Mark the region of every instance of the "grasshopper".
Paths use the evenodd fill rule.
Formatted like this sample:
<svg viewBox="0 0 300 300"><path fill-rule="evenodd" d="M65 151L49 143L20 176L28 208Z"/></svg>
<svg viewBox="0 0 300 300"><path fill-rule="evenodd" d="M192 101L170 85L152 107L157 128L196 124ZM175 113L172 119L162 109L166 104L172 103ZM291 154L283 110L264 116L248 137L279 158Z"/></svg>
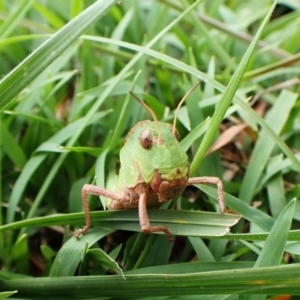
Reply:
<svg viewBox="0 0 300 300"><path fill-rule="evenodd" d="M197 177L189 178L189 164L187 155L181 148L178 141L179 135L176 126L176 122L177 114L181 105L190 94L200 83L199 81L184 97L180 102L176 110L173 125L167 123L159 122L153 111L141 100L131 92L131 95L136 98L152 115L154 121L145 120L138 123L131 129L127 135L124 145L120 152L120 161L121 165L117 182L113 192L97 186L89 184L85 184L82 189L82 199L85 215L86 226L75 233L76 238L86 233L91 226L91 219L87 196L92 195L103 196L109 198L108 209L113 210L134 209L138 209L139 218L141 229L144 233L164 232L168 239L171 240L171 234L166 226L151 226L147 212L147 208L157 208L162 204L181 195L187 186L201 183L216 184L218 191L218 199L219 209L221 213L226 213L223 191L223 185L221 180L217 177Z"/></svg>

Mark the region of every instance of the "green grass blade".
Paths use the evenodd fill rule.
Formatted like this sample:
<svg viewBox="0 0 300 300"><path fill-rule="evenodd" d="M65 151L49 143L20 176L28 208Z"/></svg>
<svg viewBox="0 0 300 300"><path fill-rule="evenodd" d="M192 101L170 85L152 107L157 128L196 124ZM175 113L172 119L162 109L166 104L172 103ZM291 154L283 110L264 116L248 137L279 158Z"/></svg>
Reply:
<svg viewBox="0 0 300 300"><path fill-rule="evenodd" d="M17 25L31 7L32 5L35 1L33 0L22 0L17 3L17 7L14 9L12 13L10 13L8 18L1 24L0 29L0 39L4 39L11 34Z"/></svg>
<svg viewBox="0 0 300 300"><path fill-rule="evenodd" d="M214 262L215 260L207 245L203 242L203 240L198 237L189 237L189 241L190 241L197 255L199 260L202 262Z"/></svg>
<svg viewBox="0 0 300 300"><path fill-rule="evenodd" d="M235 240L244 240L261 241L265 241L269 235L269 232L265 232L267 233L255 233L237 234L233 234L229 233L225 236L219 238L223 239L223 238ZM300 237L300 230L290 230L288 236L288 241L299 241Z"/></svg>
<svg viewBox="0 0 300 300"><path fill-rule="evenodd" d="M244 218L254 223L259 226L262 230L269 231L273 225L275 220L271 217L265 213L260 210L250 206L243 201L229 194L225 193L225 201L227 206L235 212L240 215ZM210 186L204 185L195 185L212 197L217 200L217 189Z"/></svg>
<svg viewBox="0 0 300 300"><path fill-rule="evenodd" d="M217 41L216 41L214 37L210 35L210 33L202 22L197 16L196 14L192 14L191 18L193 23L196 27L198 31L202 33L211 49L212 53L214 53L219 59L225 63L229 63L231 59L227 52L226 52L222 46L222 44ZM183 0L181 0L185 8L185 9L190 5L187 1Z"/></svg>
<svg viewBox="0 0 300 300"><path fill-rule="evenodd" d="M264 29L275 7L276 2L274 2L259 28L251 43L248 48L229 83L222 98L216 108L211 120L211 124L206 133L196 153L193 161L191 164L190 171L191 175L194 175L202 160L214 139L217 132L225 114L230 105L245 72L248 64L255 50L255 48Z"/></svg>
<svg viewBox="0 0 300 300"><path fill-rule="evenodd" d="M259 184L258 183L257 191L261 190L262 188L276 173L281 172L285 173L286 172L290 169L294 167L297 170L296 166L294 166L290 159L287 158L282 160L281 163L277 163L276 165L269 165L269 168L267 169L267 173L263 176ZM300 153L296 153L295 156L299 163L300 161Z"/></svg>
<svg viewBox="0 0 300 300"><path fill-rule="evenodd" d="M165 274L135 275L127 275L125 280L120 276L84 276L70 277L34 278L4 280L0 281L0 290L18 290L18 297L30 297L30 299L54 299L53 294L57 298L67 299L65 298L74 299L108 297L120 299L132 299L136 297L145 297L151 295L155 290L156 296L204 295L215 294L267 294L278 295L282 294L299 295L300 277L299 279L300 267L298 264L275 267L250 268L187 274Z"/></svg>
<svg viewBox="0 0 300 300"><path fill-rule="evenodd" d="M164 210L149 210L148 213L152 226L159 225L166 225L174 235L197 236L221 236L228 232L230 227L236 224L241 217L237 215L213 213L197 211L186 211ZM141 232L137 211L127 210L125 211L107 211L91 212L92 222L94 226L99 226L116 230L119 229L135 231ZM42 217L24 220L4 225L0 227L0 232L28 227L62 225L75 225L82 226L85 222L84 213L75 213L73 214L62 214Z"/></svg>
<svg viewBox="0 0 300 300"><path fill-rule="evenodd" d="M88 255L92 257L102 268L105 268L113 270L116 274L122 276L125 280L124 274L122 270L117 263L117 262L112 259L109 255L105 253L102 249L98 248L99 249L91 249L88 251Z"/></svg>
<svg viewBox="0 0 300 300"><path fill-rule="evenodd" d="M210 123L210 119L208 117L206 120L196 126L189 134L185 136L185 138L180 141L180 145L182 149L186 152L191 146L195 140L201 136L207 129Z"/></svg>
<svg viewBox="0 0 300 300"><path fill-rule="evenodd" d="M64 24L63 20L59 17L57 13L53 12L45 6L42 5L37 2L35 2L34 5L35 10L41 14L45 20L47 20L49 24L51 24L53 27L58 29L64 26Z"/></svg>
<svg viewBox="0 0 300 300"><path fill-rule="evenodd" d="M254 111L249 105L249 104L244 102L239 99L235 100L249 115L253 117L253 119L257 121L268 134L276 143L276 144L289 159L295 168L300 172L300 162L296 157L296 156L292 151L273 130L272 127L267 124L267 122L256 113Z"/></svg>
<svg viewBox="0 0 300 300"><path fill-rule="evenodd" d="M8 298L8 297L12 296L12 295L17 293L17 290L14 291L0 292L0 300Z"/></svg>
<svg viewBox="0 0 300 300"><path fill-rule="evenodd" d="M127 271L125 271L125 275L144 274L167 274L165 273L172 274L184 274L206 272L235 269L252 268L254 264L253 262L245 261L233 261L229 263L227 262L219 262L221 261L213 262L207 262L193 261L195 262L181 263L169 264L167 265L153 266Z"/></svg>
<svg viewBox="0 0 300 300"><path fill-rule="evenodd" d="M281 172L279 172L269 180L267 186L268 197L269 201L271 214L276 218L277 218L284 208L287 203L287 200L285 196L284 180L283 175ZM265 173L269 173L269 170L272 170L274 165L275 166L280 165L282 162L282 155L279 155L274 157L270 160Z"/></svg>
<svg viewBox="0 0 300 300"><path fill-rule="evenodd" d="M111 6L117 2L116 0L98 0L70 22L45 42L29 56L10 73L0 81L0 110L1 110L36 77L49 66L49 64L53 61L85 31L89 27L95 23Z"/></svg>
<svg viewBox="0 0 300 300"><path fill-rule="evenodd" d="M91 234L83 236L79 239L73 237L68 240L59 251L56 256L51 268L49 276L51 277L66 276L72 276L75 272L78 267L79 263L83 258L85 254L86 248L90 247L100 239L108 234L112 232L112 231L105 229L98 230L92 230Z"/></svg>
<svg viewBox="0 0 300 300"><path fill-rule="evenodd" d="M47 156L44 154L40 155L38 155L33 157L28 160L20 175L15 183L14 188L10 196L9 202L10 204L8 208L6 219L7 223L10 223L14 221L14 217L15 215L16 209L21 199L23 192L27 185L29 180L36 170L42 163L46 158Z"/></svg>
<svg viewBox="0 0 300 300"><path fill-rule="evenodd" d="M3 148L4 152L6 152L8 156L15 165L16 166L20 169L22 169L26 163L27 159L25 154L24 152L15 139L10 133L7 129L4 124L0 127L2 138L5 142L4 144L3 142Z"/></svg>
<svg viewBox="0 0 300 300"><path fill-rule="evenodd" d="M295 210L296 200L292 200L284 209L281 214L277 218L275 223L271 230L269 235L259 257L256 262L254 267L262 267L275 266L280 264L283 255L285 243L286 243L289 231Z"/></svg>
<svg viewBox="0 0 300 300"><path fill-rule="evenodd" d="M4 235L2 234L0 234L0 257L1 261L5 256L4 247ZM0 201L0 226L5 223L2 221L4 220L4 216L2 212L2 203L3 201L1 196ZM0 134L0 148L2 148L3 141L2 134ZM3 184L1 180L0 183L0 194L2 195ZM0 125L2 129L3 124L2 120L2 116L0 116ZM2 175L2 159L0 162L0 171Z"/></svg>
<svg viewBox="0 0 300 300"><path fill-rule="evenodd" d="M263 171L269 159L273 149L275 147L275 143L269 133L263 130L260 135L256 143L254 150L252 154L245 174L243 180L239 194L239 198L248 203L250 202L254 195L254 193L261 177ZM296 102L299 95L283 90L271 109L268 114L265 121L268 125L272 127L273 132L279 135L290 116L290 113Z"/></svg>
<svg viewBox="0 0 300 300"><path fill-rule="evenodd" d="M284 250L288 235L288 232L290 228L294 213L295 209L296 201L294 200L289 203L278 217L274 225L271 230L269 235L259 256L254 266L254 268L277 266L279 265L283 256ZM251 295L247 296L240 296L238 300L262 300L266 298L266 295Z"/></svg>

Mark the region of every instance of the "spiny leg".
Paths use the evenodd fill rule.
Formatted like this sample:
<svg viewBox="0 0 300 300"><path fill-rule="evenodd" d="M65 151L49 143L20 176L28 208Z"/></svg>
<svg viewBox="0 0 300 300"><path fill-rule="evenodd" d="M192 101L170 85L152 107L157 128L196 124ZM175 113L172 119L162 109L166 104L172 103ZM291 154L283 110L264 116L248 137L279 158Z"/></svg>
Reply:
<svg viewBox="0 0 300 300"><path fill-rule="evenodd" d="M189 185L204 183L214 184L217 185L218 193L218 201L219 209L221 213L226 213L226 208L224 198L223 184L221 180L217 177L196 177L192 178L189 178L188 182L188 186Z"/></svg>
<svg viewBox="0 0 300 300"><path fill-rule="evenodd" d="M166 226L161 225L159 226L155 226L151 227L148 216L147 209L147 197L146 193L144 193L140 195L139 204L138 206L139 214L140 225L143 232L148 234L160 231L164 232L165 234L169 240L169 241L173 241L172 237L171 239L171 234Z"/></svg>
<svg viewBox="0 0 300 300"><path fill-rule="evenodd" d="M91 226L91 220L89 206L88 204L87 195L90 195L103 196L117 201L121 201L122 198L120 194L113 192L107 190L97 186L88 184L85 184L82 189L82 201L85 214L85 218L86 224L83 228L75 232L74 236L78 238L81 235L87 233Z"/></svg>

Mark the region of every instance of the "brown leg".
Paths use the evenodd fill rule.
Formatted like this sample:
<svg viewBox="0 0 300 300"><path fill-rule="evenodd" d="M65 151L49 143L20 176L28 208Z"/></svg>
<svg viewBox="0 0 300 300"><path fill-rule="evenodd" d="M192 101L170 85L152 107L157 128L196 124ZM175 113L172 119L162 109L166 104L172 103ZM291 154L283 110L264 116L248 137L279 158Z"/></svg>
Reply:
<svg viewBox="0 0 300 300"><path fill-rule="evenodd" d="M87 233L87 232L91 226L91 220L89 207L87 199L87 195L92 194L90 195L102 196L110 198L117 201L121 201L122 200L122 196L120 194L113 192L107 190L97 186L88 184L85 184L82 189L82 201L85 214L85 218L86 224L83 229L76 231L74 235L78 238L81 235Z"/></svg>
<svg viewBox="0 0 300 300"><path fill-rule="evenodd" d="M146 193L144 193L140 195L138 210L139 210L139 215L140 225L143 232L146 233L150 234L151 233L160 231L164 232L167 237L170 240L168 241L173 241L172 237L171 239L171 234L166 226L161 225L159 226L155 226L151 227L148 216L147 211L147 197Z"/></svg>
<svg viewBox="0 0 300 300"><path fill-rule="evenodd" d="M198 184L203 183L216 184L218 189L218 201L219 209L221 213L226 213L226 208L224 199L223 184L221 180L217 177L193 177L195 178L190 178L188 181L188 185Z"/></svg>

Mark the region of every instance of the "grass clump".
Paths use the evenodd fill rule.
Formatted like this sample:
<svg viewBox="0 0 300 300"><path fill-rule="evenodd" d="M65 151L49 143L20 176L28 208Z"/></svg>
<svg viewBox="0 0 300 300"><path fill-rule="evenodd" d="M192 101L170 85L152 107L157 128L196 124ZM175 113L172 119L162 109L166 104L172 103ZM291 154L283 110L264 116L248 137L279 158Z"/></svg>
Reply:
<svg viewBox="0 0 300 300"><path fill-rule="evenodd" d="M182 299L265 299L270 296L298 295L300 270L298 250L300 213L296 200L299 196L299 134L298 65L298 27L299 7L263 1L129 1L100 0L94 3L90 1L0 1L1 73L0 89L1 131L0 298L31 299L69 298L74 299L164 299L176 297ZM177 239L171 244L164 235L141 233L137 211L104 211L105 198L89 197L94 227L79 240L72 236L73 231L84 225L80 189L87 182L112 190L116 182L120 165L119 156L126 135L135 124L150 117L147 111L128 95L131 89L144 100L160 121L172 123L179 100L200 80L204 80L179 110L177 125L181 138L181 146L189 156L191 176L214 176L222 178L229 215L218 214L217 193L215 186L199 185L187 188L179 199L175 199L159 210L149 210L151 225L166 224Z"/></svg>

